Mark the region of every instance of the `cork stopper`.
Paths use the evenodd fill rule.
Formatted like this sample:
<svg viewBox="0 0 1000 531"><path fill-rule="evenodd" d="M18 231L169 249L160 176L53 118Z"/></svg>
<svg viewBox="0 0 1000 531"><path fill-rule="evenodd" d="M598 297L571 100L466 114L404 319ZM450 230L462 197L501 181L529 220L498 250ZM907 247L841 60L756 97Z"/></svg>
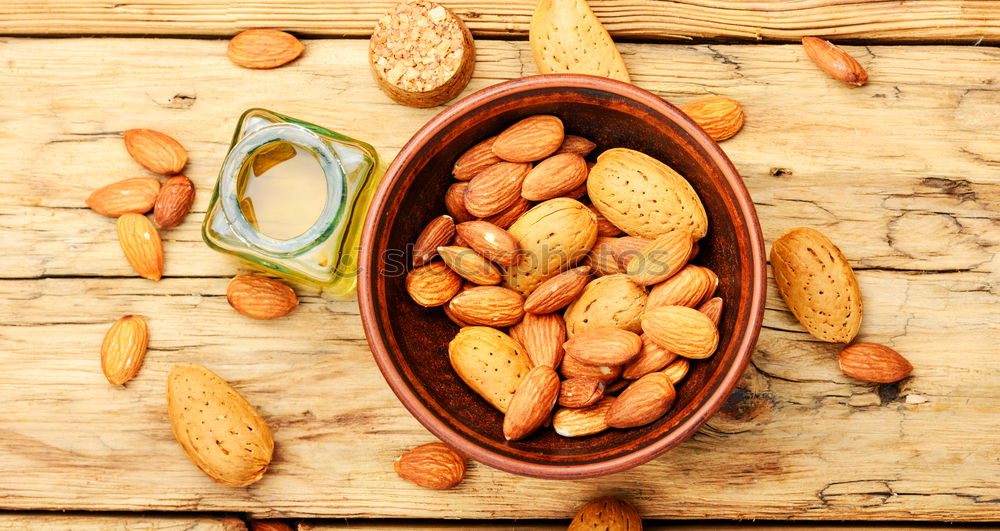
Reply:
<svg viewBox="0 0 1000 531"><path fill-rule="evenodd" d="M410 0L396 5L378 21L373 31L369 49L369 61L373 74L381 89L398 103L414 107L432 107L450 101L463 90L471 78L474 67L475 53L471 33L457 16L445 7L426 0Z"/></svg>

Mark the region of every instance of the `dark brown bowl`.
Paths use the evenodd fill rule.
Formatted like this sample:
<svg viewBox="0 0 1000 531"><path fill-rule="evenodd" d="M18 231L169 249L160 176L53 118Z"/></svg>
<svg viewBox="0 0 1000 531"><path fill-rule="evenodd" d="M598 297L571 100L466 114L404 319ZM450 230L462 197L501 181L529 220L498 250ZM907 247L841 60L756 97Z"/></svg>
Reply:
<svg viewBox="0 0 1000 531"><path fill-rule="evenodd" d="M762 237L754 206L737 171L717 144L681 111L649 92L624 83L591 76L547 75L524 78L496 85L470 95L439 114L414 135L393 161L376 193L365 224L360 259L359 304L367 338L379 369L404 406L437 437L472 459L509 472L542 478L565 479L592 477L626 470L656 457L688 438L722 405L741 376L755 348L764 310L766 277ZM612 429L590 437L564 438L544 428L523 441L507 442L502 435L503 416L462 383L450 366L446 346L459 329L437 308L423 308L412 302L403 285L410 258L406 250L429 220L445 212L443 193L452 182L451 169L457 157L480 140L496 134L519 119L536 114L557 114L564 122L566 130L597 142L597 152L614 147L630 147L662 160L687 178L699 194L709 215L710 234L700 241L699 263L715 270L721 279L718 294L725 300L718 351L711 358L692 362L689 374L679 386L676 404L667 415L651 425L627 430Z"/></svg>

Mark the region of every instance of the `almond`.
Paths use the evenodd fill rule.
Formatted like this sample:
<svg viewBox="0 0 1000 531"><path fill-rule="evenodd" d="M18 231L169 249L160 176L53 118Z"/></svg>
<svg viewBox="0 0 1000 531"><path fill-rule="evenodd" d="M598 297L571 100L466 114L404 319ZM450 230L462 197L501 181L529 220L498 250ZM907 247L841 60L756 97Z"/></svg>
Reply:
<svg viewBox="0 0 1000 531"><path fill-rule="evenodd" d="M468 186L468 182L459 182L451 185L448 189L445 196L445 205L446 209L456 223L466 222L476 218L466 210L464 199L465 192Z"/></svg>
<svg viewBox="0 0 1000 531"><path fill-rule="evenodd" d="M540 73L571 73L601 76L629 83L630 79L624 62L611 37L589 6L586 0L539 0L533 14L529 29L529 39L534 59Z"/></svg>
<svg viewBox="0 0 1000 531"><path fill-rule="evenodd" d="M609 240L610 250L619 267L622 271L626 270L628 263L638 255L643 249L653 241L646 238L634 236L625 236Z"/></svg>
<svg viewBox="0 0 1000 531"><path fill-rule="evenodd" d="M496 214L483 219L485 221L495 225L500 228L506 230L512 226L520 217L531 209L532 205L530 202L519 196L513 204Z"/></svg>
<svg viewBox="0 0 1000 531"><path fill-rule="evenodd" d="M809 228L797 228L790 231L774 242L769 256L775 281L779 291L790 310L810 334L823 341L845 343L851 342L857 334L861 325L863 310L860 288L853 271L841 251L824 234Z"/></svg>
<svg viewBox="0 0 1000 531"><path fill-rule="evenodd" d="M471 214L478 217L485 217L500 213L514 203L520 196L522 183L532 166L526 163L500 162L481 171L470 181L464 193L464 204L467 211Z"/></svg>
<svg viewBox="0 0 1000 531"><path fill-rule="evenodd" d="M569 378L561 383L558 401L559 405L570 408L580 408L589 406L595 403L603 397L605 387L605 383L596 378L588 376Z"/></svg>
<svg viewBox="0 0 1000 531"><path fill-rule="evenodd" d="M510 441L523 439L540 427L549 417L559 395L560 383L559 377L552 368L546 365L540 365L534 367L529 371L512 397L504 418L503 431L505 438Z"/></svg>
<svg viewBox="0 0 1000 531"><path fill-rule="evenodd" d="M658 371L667 366L677 358L677 355L662 347L656 344L648 335L644 334L640 336L642 341L642 347L639 354L623 368L622 377L626 379L634 380L653 372Z"/></svg>
<svg viewBox="0 0 1000 531"><path fill-rule="evenodd" d="M552 419L553 430L559 435L565 437L577 437L595 434L607 430L606 413L616 398L610 397L604 397L591 406L580 408L563 408L556 411Z"/></svg>
<svg viewBox="0 0 1000 531"><path fill-rule="evenodd" d="M720 320L723 307L723 300L719 297L713 297L698 307L697 310L703 313L718 327Z"/></svg>
<svg viewBox="0 0 1000 531"><path fill-rule="evenodd" d="M110 184L96 190L87 198L86 203L90 209L100 214L111 217L118 217L127 213L133 213L142 214L148 212L153 206L160 188L160 182L153 178L129 178Z"/></svg>
<svg viewBox="0 0 1000 531"><path fill-rule="evenodd" d="M425 307L442 306L458 293L462 285L462 278L443 262L435 262L413 269L406 277L406 289L413 300L418 304Z"/></svg>
<svg viewBox="0 0 1000 531"><path fill-rule="evenodd" d="M594 244L590 250L584 263L592 269L596 276L616 275L625 271L618 265L613 252L613 240L616 238L602 236L598 236Z"/></svg>
<svg viewBox="0 0 1000 531"><path fill-rule="evenodd" d="M539 204L520 217L508 230L520 243L525 255L513 266L506 269L505 285L527 296L541 283L556 275L582 258L593 245L596 238L596 224L593 214L580 201L564 198L555 198Z"/></svg>
<svg viewBox="0 0 1000 531"><path fill-rule="evenodd" d="M563 153L553 155L541 161L530 170L522 183L521 196L532 201L542 201L562 196L585 183L588 175L587 166L583 158L579 155L571 153Z"/></svg>
<svg viewBox="0 0 1000 531"><path fill-rule="evenodd" d="M258 411L228 383L212 372L197 364L174 366L167 378L167 392L168 412L174 437L192 462L210 478L225 485L242 487L252 484L262 477L273 457L274 441L269 427Z"/></svg>
<svg viewBox="0 0 1000 531"><path fill-rule="evenodd" d="M227 55L232 62L240 66L253 69L268 69L277 67L293 61L301 55L304 50L304 45L296 38L290 34L282 31L271 29L251 29L239 33L230 40L227 51Z"/></svg>
<svg viewBox="0 0 1000 531"><path fill-rule="evenodd" d="M394 463L394 469L400 478L425 488L439 490L445 490L455 487L463 480L466 468L465 458L443 443L435 442L420 446L406 452L396 459Z"/></svg>
<svg viewBox="0 0 1000 531"><path fill-rule="evenodd" d="M493 144L497 137L493 136L475 145L459 157L455 163L452 171L454 178L463 181L469 181L484 169L502 161L492 151Z"/></svg>
<svg viewBox="0 0 1000 531"><path fill-rule="evenodd" d="M450 307L449 305L445 304L441 306L441 307L448 318L454 323L461 328L473 325L459 318Z"/></svg>
<svg viewBox="0 0 1000 531"><path fill-rule="evenodd" d="M601 237L614 237L622 234L623 231L609 221L592 205L587 208L592 210L597 218L598 235Z"/></svg>
<svg viewBox="0 0 1000 531"><path fill-rule="evenodd" d="M623 274L618 274L597 278L588 283L577 299L568 306L564 314L568 338L579 334L596 328L613 327L637 333L641 331L641 319L646 303L647 293Z"/></svg>
<svg viewBox="0 0 1000 531"><path fill-rule="evenodd" d="M714 140L718 142L732 137L742 128L744 121L744 111L738 102L730 98L722 96L711 96L692 101L681 106L680 109L694 121Z"/></svg>
<svg viewBox="0 0 1000 531"><path fill-rule="evenodd" d="M846 375L859 380L877 383L889 383L896 382L910 375L913 369L912 365L896 351L886 346L873 343L856 343L843 349L839 356L839 366Z"/></svg>
<svg viewBox="0 0 1000 531"><path fill-rule="evenodd" d="M244 274L234 277L230 282L227 288L227 299L229 303L237 312L250 318L262 320L278 318L288 314L298 305L298 299L294 291L287 285L275 279L259 275Z"/></svg>
<svg viewBox="0 0 1000 531"><path fill-rule="evenodd" d="M641 426L651 423L663 416L673 405L676 395L670 379L665 374L653 372L637 380L627 387L615 400L607 412L606 421L608 426L618 428L628 428Z"/></svg>
<svg viewBox="0 0 1000 531"><path fill-rule="evenodd" d="M669 232L655 239L641 250L639 254L628 263L626 271L632 281L641 286L647 286L659 283L669 278L681 270L688 260L694 241L690 233L682 229L678 229Z"/></svg>
<svg viewBox="0 0 1000 531"><path fill-rule="evenodd" d="M603 382L607 385L616 380L621 374L622 370L622 366L599 366L589 365L565 355L559 367L560 374L567 379L571 378L588 376L593 377Z"/></svg>
<svg viewBox="0 0 1000 531"><path fill-rule="evenodd" d="M585 138L575 135L565 135L562 143L556 153L571 153L579 155L581 157L585 157L591 153L596 146L595 143Z"/></svg>
<svg viewBox="0 0 1000 531"><path fill-rule="evenodd" d="M521 322L510 328L510 335L524 347L533 365L538 366L543 365L555 368L559 366L564 354L563 344L565 340L565 326L562 316L557 314L525 314Z"/></svg>
<svg viewBox="0 0 1000 531"><path fill-rule="evenodd" d="M162 133L146 129L133 129L124 131L123 135L127 151L135 161L147 169L155 173L170 175L180 173L188 160L188 154L181 144L172 138Z"/></svg>
<svg viewBox="0 0 1000 531"><path fill-rule="evenodd" d="M850 85L861 86L867 82L868 78L867 72L856 60L841 49L830 42L820 38L807 36L802 38L803 47L810 59L833 78Z"/></svg>
<svg viewBox="0 0 1000 531"><path fill-rule="evenodd" d="M618 366L626 364L638 355L642 347L642 340L637 334L621 329L607 327L609 328L596 328L576 335L563 345L566 355L574 358L582 363L595 366Z"/></svg>
<svg viewBox="0 0 1000 531"><path fill-rule="evenodd" d="M465 384L492 406L502 413L506 413L511 399L532 366L530 360L521 345L502 331L487 326L470 326L460 329L448 346L449 361L455 372Z"/></svg>
<svg viewBox="0 0 1000 531"><path fill-rule="evenodd" d="M523 318L523 298L516 292L506 288L495 286L479 286L462 292L457 295L449 302L449 306L456 317L471 324L498 327L504 327L514 325Z"/></svg>
<svg viewBox="0 0 1000 531"><path fill-rule="evenodd" d="M676 386L687 374L690 367L690 363L688 359L682 357L678 357L660 372L668 377L672 384Z"/></svg>
<svg viewBox="0 0 1000 531"><path fill-rule="evenodd" d="M500 283L502 278L500 273L493 264L470 248L466 247L443 246L438 248L438 253L444 261L451 269L470 282L481 285L494 285Z"/></svg>
<svg viewBox="0 0 1000 531"><path fill-rule="evenodd" d="M590 267L582 266L564 272L549 279L539 285L526 299L524 305L525 312L539 314L550 313L561 309L577 298L589 281Z"/></svg>
<svg viewBox="0 0 1000 531"><path fill-rule="evenodd" d="M115 322L105 335L101 350L101 359L103 372L109 382L115 385L121 385L133 378L141 367L148 346L148 327L144 318L136 315L126 315Z"/></svg>
<svg viewBox="0 0 1000 531"><path fill-rule="evenodd" d="M273 519L259 520L255 519L251 519L248 521L249 527L249 531L293 531L289 524L279 520Z"/></svg>
<svg viewBox="0 0 1000 531"><path fill-rule="evenodd" d="M414 267L419 267L431 261L437 254L437 248L446 245L451 242L456 232L456 228L453 218L445 215L432 219L419 235L413 247L413 263Z"/></svg>
<svg viewBox="0 0 1000 531"><path fill-rule="evenodd" d="M134 213L127 213L119 217L116 226L119 243L127 260L135 272L142 277L158 281L162 276L164 267L164 260L162 242L156 229L150 220L143 215Z"/></svg>
<svg viewBox="0 0 1000 531"><path fill-rule="evenodd" d="M711 356L718 345L719 335L715 325L706 315L694 309L681 306L662 306L645 312L642 318L642 329L658 345L678 355L693 359L702 359Z"/></svg>
<svg viewBox="0 0 1000 531"><path fill-rule="evenodd" d="M466 244L487 259L506 267L515 263L520 257L520 249L518 241L507 231L487 221L478 220L461 223L455 228Z"/></svg>
<svg viewBox="0 0 1000 531"><path fill-rule="evenodd" d="M561 146L564 139L564 130L562 121L557 116L545 115L535 115L523 119L504 130L496 139L492 147L494 154L506 161L521 163L538 161L552 154Z"/></svg>
<svg viewBox="0 0 1000 531"><path fill-rule="evenodd" d="M587 194L587 190L586 181L583 184L572 190L562 195L562 197L579 200ZM589 173L590 164L588 161L588 171Z"/></svg>
<svg viewBox="0 0 1000 531"><path fill-rule="evenodd" d="M713 294L718 284L718 276L708 268L690 264L683 268L676 274L668 279L653 286L647 299L647 309L663 306L675 305L679 306L696 307Z"/></svg>
<svg viewBox="0 0 1000 531"><path fill-rule="evenodd" d="M193 204L195 193L194 185L185 175L177 175L168 179L160 190L154 205L154 220L161 229L167 229L177 226L188 212Z"/></svg>
<svg viewBox="0 0 1000 531"><path fill-rule="evenodd" d="M568 531L641 531L643 527L641 518L637 510L628 502L622 499L607 497L601 497L587 503L580 509L569 526Z"/></svg>

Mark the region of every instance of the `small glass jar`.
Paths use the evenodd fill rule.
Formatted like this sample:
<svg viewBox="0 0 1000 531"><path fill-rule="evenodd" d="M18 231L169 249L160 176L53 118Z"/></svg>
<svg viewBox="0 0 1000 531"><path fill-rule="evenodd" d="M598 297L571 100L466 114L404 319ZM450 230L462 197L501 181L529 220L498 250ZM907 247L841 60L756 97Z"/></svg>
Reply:
<svg viewBox="0 0 1000 531"><path fill-rule="evenodd" d="M295 281L321 287L324 292L337 296L352 296L356 287L359 244L365 215L383 170L375 150L369 145L313 124L262 109L250 109L241 116L227 156L222 166L202 227L203 240L213 249L238 256L265 270Z"/></svg>

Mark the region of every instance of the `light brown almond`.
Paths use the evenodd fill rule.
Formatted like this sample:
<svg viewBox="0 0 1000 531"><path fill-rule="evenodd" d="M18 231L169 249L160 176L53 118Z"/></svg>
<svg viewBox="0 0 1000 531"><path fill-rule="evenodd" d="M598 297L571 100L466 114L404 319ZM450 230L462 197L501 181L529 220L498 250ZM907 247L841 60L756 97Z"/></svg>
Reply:
<svg viewBox="0 0 1000 531"><path fill-rule="evenodd" d="M722 96L711 96L692 101L681 106L680 109L699 125L712 139L718 142L732 137L742 128L744 121L744 112L742 106L736 101L730 98Z"/></svg>
<svg viewBox="0 0 1000 531"><path fill-rule="evenodd" d="M603 236L598 236L584 262L585 265L589 266L596 276L601 276L614 275L625 272L619 265L615 258L613 250L613 241L615 238Z"/></svg>
<svg viewBox="0 0 1000 531"><path fill-rule="evenodd" d="M852 57L840 48L830 42L820 38L807 36L802 38L803 48L810 59L833 78L850 85L861 86L867 82L868 75L865 69Z"/></svg>
<svg viewBox="0 0 1000 531"><path fill-rule="evenodd" d="M579 200L587 194L587 190L586 181L583 184L572 190L562 195L562 197ZM590 164L588 161L588 171L589 173Z"/></svg>
<svg viewBox="0 0 1000 531"><path fill-rule="evenodd" d="M520 217L532 208L532 203L519 196L513 204L496 214L482 219L485 221L495 225L500 228L506 230L512 226Z"/></svg>
<svg viewBox="0 0 1000 531"><path fill-rule="evenodd" d="M605 387L605 383L596 378L588 376L569 378L561 383L558 404L561 406L571 408L580 408L589 406L595 403L603 397Z"/></svg>
<svg viewBox="0 0 1000 531"><path fill-rule="evenodd" d="M504 418L503 431L505 438L510 441L523 439L540 427L549 417L559 395L560 381L558 376L551 366L540 365L534 367L529 371L512 397Z"/></svg>
<svg viewBox="0 0 1000 531"><path fill-rule="evenodd" d="M251 29L239 33L230 40L227 51L227 55L232 62L240 66L253 69L269 69L284 65L298 58L304 50L304 45L295 37L288 33L273 29Z"/></svg>
<svg viewBox="0 0 1000 531"><path fill-rule="evenodd" d="M162 277L164 266L164 260L162 242L156 229L152 222L142 214L128 213L119 217L116 226L118 239L124 255L134 271L142 277L157 281Z"/></svg>
<svg viewBox="0 0 1000 531"><path fill-rule="evenodd" d="M459 318L453 311L447 303L441 306L446 316L454 323L461 328L474 325Z"/></svg>
<svg viewBox="0 0 1000 531"><path fill-rule="evenodd" d="M561 309L577 298L589 281L590 267L582 266L564 272L547 280L534 289L524 302L524 310L529 313L540 314L550 313Z"/></svg>
<svg viewBox="0 0 1000 531"><path fill-rule="evenodd" d="M697 310L703 313L718 327L723 307L723 299L719 297L713 297L698 307Z"/></svg>
<svg viewBox="0 0 1000 531"><path fill-rule="evenodd" d="M520 195L522 184L532 165L526 163L500 162L485 169L472 178L464 192L464 204L467 211L471 214L478 217L487 217L501 212L516 202Z"/></svg>
<svg viewBox="0 0 1000 531"><path fill-rule="evenodd" d="M425 307L432 307L444 305L454 296L458 293L462 285L462 278L443 262L434 262L414 269L408 273L406 280L406 289L413 300L418 304Z"/></svg>
<svg viewBox="0 0 1000 531"><path fill-rule="evenodd" d="M641 317L645 308L647 293L623 274L617 274L600 277L589 282L577 299L568 306L564 314L568 338L595 328L613 327L637 333L641 332Z"/></svg>
<svg viewBox="0 0 1000 531"><path fill-rule="evenodd" d="M185 175L177 175L167 179L157 195L153 209L155 222L162 229L167 229L177 226L183 219L189 211L193 203L195 195L195 189L193 183Z"/></svg>
<svg viewBox="0 0 1000 531"><path fill-rule="evenodd" d="M563 345L566 355L586 364L596 366L618 366L626 364L638 355L642 347L642 341L639 335L632 332L616 328L607 327L594 329L575 335Z"/></svg>
<svg viewBox="0 0 1000 531"><path fill-rule="evenodd" d="M565 135L562 143L556 153L572 153L584 157L590 154L597 145L595 143L583 137L575 135Z"/></svg>
<svg viewBox="0 0 1000 531"><path fill-rule="evenodd" d="M678 357L672 362L661 372L666 375L673 385L677 385L688 373L690 366L690 361L687 359L682 357Z"/></svg>
<svg viewBox="0 0 1000 531"><path fill-rule="evenodd" d="M541 0L537 3L529 28L529 40L535 62L540 73L545 74L573 73L601 76L629 83L630 79L623 59L611 37L589 6L587 0Z"/></svg>
<svg viewBox="0 0 1000 531"><path fill-rule="evenodd" d="M524 347L533 365L538 366L543 365L555 368L561 363L564 353L563 344L566 338L564 321L561 315L551 313L538 315L534 314L525 314L521 322L510 328L510 335Z"/></svg>
<svg viewBox="0 0 1000 531"><path fill-rule="evenodd" d="M180 173L188 160L188 154L181 144L171 137L156 131L145 129L133 129L124 131L123 135L126 148L134 160L147 169L155 173L170 175Z"/></svg>
<svg viewBox="0 0 1000 531"><path fill-rule="evenodd" d="M115 385L121 385L133 378L138 372L141 367L148 345L148 327L144 318L136 315L126 315L115 322L105 335L101 349L101 359L103 372L109 382Z"/></svg>
<svg viewBox="0 0 1000 531"><path fill-rule="evenodd" d="M593 405L581 408L562 408L557 410L553 416L552 425L555 432L559 435L565 437L578 437L596 434L607 429L606 415L615 399L614 397L603 397Z"/></svg>
<svg viewBox="0 0 1000 531"><path fill-rule="evenodd" d="M450 308L456 317L470 324L497 327L504 327L511 326L519 322L523 316L523 298L515 291L497 286L479 286L462 292L455 296L449 303Z"/></svg>
<svg viewBox="0 0 1000 531"><path fill-rule="evenodd" d="M245 274L234 277L230 282L227 288L227 299L230 305L239 313L248 317L261 320L274 319L289 314L298 304L298 299L295 293L289 286L278 280L260 275Z"/></svg>
<svg viewBox="0 0 1000 531"><path fill-rule="evenodd" d="M709 357L715 352L719 339L719 335L715 325L708 316L694 309L681 306L662 306L645 312L642 318L642 329L654 341L662 347L678 355L693 359L701 359Z"/></svg>
<svg viewBox="0 0 1000 531"><path fill-rule="evenodd" d="M443 443L435 442L417 447L402 454L394 463L394 469L401 478L424 488L439 490L445 490L455 487L463 480L466 468L465 458Z"/></svg>
<svg viewBox="0 0 1000 531"><path fill-rule="evenodd" d="M438 253L447 265L454 271L467 280L479 285L497 285L502 279L501 275L494 265L470 248L466 247L443 246L438 248Z"/></svg>
<svg viewBox="0 0 1000 531"><path fill-rule="evenodd" d="M529 358L521 345L502 331L486 326L469 326L461 329L449 343L448 350L449 360L455 372L466 385L491 405L502 413L506 413L511 399L532 366Z"/></svg>
<svg viewBox="0 0 1000 531"><path fill-rule="evenodd" d="M455 228L468 248L470 247L487 259L502 266L507 267L517 262L520 257L520 247L518 241L505 230L487 221L476 220L458 224Z"/></svg>
<svg viewBox="0 0 1000 531"><path fill-rule="evenodd" d="M676 394L670 379L665 374L653 372L637 380L627 387L615 400L607 412L606 421L608 426L618 428L628 428L642 426L655 421L664 415L673 406Z"/></svg>
<svg viewBox="0 0 1000 531"><path fill-rule="evenodd" d="M657 344L646 334L641 334L642 347L638 356L624 366L622 374L623 378L632 380L640 378L650 373L661 370L676 359L677 355L662 347Z"/></svg>
<svg viewBox="0 0 1000 531"><path fill-rule="evenodd" d="M598 235L602 237L613 237L622 235L622 230L620 229L608 220L592 205L587 207L592 210L597 218Z"/></svg>
<svg viewBox="0 0 1000 531"><path fill-rule="evenodd" d="M621 271L625 271L629 262L633 259L647 246L652 243L652 239L634 236L625 236L612 239L608 243L611 248L610 250Z"/></svg>
<svg viewBox="0 0 1000 531"><path fill-rule="evenodd" d="M856 343L843 349L839 356L839 366L846 375L859 380L877 383L889 383L896 382L910 375L913 369L912 365L896 351L886 346L874 343Z"/></svg>
<svg viewBox="0 0 1000 531"><path fill-rule="evenodd" d="M496 139L492 147L494 154L506 161L523 163L538 161L552 154L561 146L564 139L564 130L562 121L557 116L545 115L535 115L523 119L504 130Z"/></svg>
<svg viewBox="0 0 1000 531"><path fill-rule="evenodd" d="M463 181L469 181L484 169L497 163L502 160L493 153L492 149L496 136L487 139L475 145L459 157L455 163L452 171L454 178Z"/></svg>
<svg viewBox="0 0 1000 531"><path fill-rule="evenodd" d="M621 499L609 497L601 497L587 503L580 509L569 526L568 531L641 531L643 527L641 518L637 510L628 502Z"/></svg>
<svg viewBox="0 0 1000 531"><path fill-rule="evenodd" d="M446 209L453 219L455 223L460 223L470 221L476 218L466 210L464 199L465 192L468 186L468 182L458 182L451 185L446 192L445 197L445 205Z"/></svg>
<svg viewBox="0 0 1000 531"><path fill-rule="evenodd" d="M708 268L696 265L690 264L685 266L673 276L653 286L650 291L647 300L647 310L660 306L679 306L696 307L713 295L718 285L718 276Z"/></svg>
<svg viewBox="0 0 1000 531"><path fill-rule="evenodd" d="M129 178L110 184L96 190L87 198L86 203L90 209L100 214L111 217L118 217L127 213L133 213L142 214L147 212L153 207L160 189L160 182L153 178Z"/></svg>
<svg viewBox="0 0 1000 531"><path fill-rule="evenodd" d="M443 215L431 220L421 232L413 246L413 263L414 267L419 267L431 261L437 254L437 248L446 245L451 242L456 232L455 222L451 216Z"/></svg>
<svg viewBox="0 0 1000 531"><path fill-rule="evenodd" d="M641 250L639 254L628 263L626 270L630 278L640 286L649 286L666 280L682 269L686 263L691 251L694 241L690 233L682 229L676 229L658 237Z"/></svg>
<svg viewBox="0 0 1000 531"><path fill-rule="evenodd" d="M616 380L621 374L622 370L622 366L600 366L588 365L568 356L564 356L559 368L559 372L565 379L588 376L596 378L607 385Z"/></svg>
<svg viewBox="0 0 1000 531"><path fill-rule="evenodd" d="M573 153L563 153L550 156L535 165L523 180L521 192L523 198L533 201L542 201L562 196L577 188L586 182L588 173L586 163L581 156Z"/></svg>

